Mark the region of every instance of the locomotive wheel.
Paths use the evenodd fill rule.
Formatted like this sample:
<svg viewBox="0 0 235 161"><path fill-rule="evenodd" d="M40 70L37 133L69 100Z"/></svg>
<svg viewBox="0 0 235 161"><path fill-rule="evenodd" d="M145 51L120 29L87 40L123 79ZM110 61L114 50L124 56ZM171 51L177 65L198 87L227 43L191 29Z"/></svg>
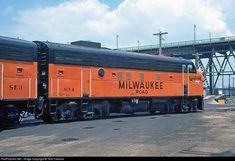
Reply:
<svg viewBox="0 0 235 161"><path fill-rule="evenodd" d="M51 115L51 120L54 122L58 122L61 118L61 116L62 118L61 113L59 109L57 109L56 113Z"/></svg>
<svg viewBox="0 0 235 161"><path fill-rule="evenodd" d="M191 107L187 104L183 104L181 108L183 113L191 112L190 111Z"/></svg>
<svg viewBox="0 0 235 161"><path fill-rule="evenodd" d="M193 112L197 112L198 110L198 105L197 101L195 102L193 102L192 106L192 110Z"/></svg>
<svg viewBox="0 0 235 161"><path fill-rule="evenodd" d="M78 108L75 112L75 118L80 121L83 120L84 120L84 114L82 112L82 110L81 112Z"/></svg>
<svg viewBox="0 0 235 161"><path fill-rule="evenodd" d="M110 108L111 108L109 103L106 101L105 100L102 104L101 108L100 109L101 118L108 118L110 115Z"/></svg>
<svg viewBox="0 0 235 161"><path fill-rule="evenodd" d="M156 111L157 110L151 109L149 111L151 115L154 115Z"/></svg>
<svg viewBox="0 0 235 161"><path fill-rule="evenodd" d="M159 109L160 114L167 114L169 111L168 105L166 103L162 105L161 106Z"/></svg>
<svg viewBox="0 0 235 161"><path fill-rule="evenodd" d="M169 102L168 105L169 109L169 113L176 113L176 106L177 104L173 102Z"/></svg>
<svg viewBox="0 0 235 161"><path fill-rule="evenodd" d="M97 109L99 108L94 108L96 109L93 109L94 114L94 118L97 119L101 118L101 110Z"/></svg>
<svg viewBox="0 0 235 161"><path fill-rule="evenodd" d="M182 113L182 110L181 105L177 104L176 106L175 104L175 112L178 113Z"/></svg>
<svg viewBox="0 0 235 161"><path fill-rule="evenodd" d="M5 127L5 122L2 120L0 120L1 121L0 124L0 131L4 129Z"/></svg>
<svg viewBox="0 0 235 161"><path fill-rule="evenodd" d="M192 104L192 108L193 106L192 111L195 112L199 112L203 111L204 107L203 109L203 103L197 100L198 101L194 101Z"/></svg>
<svg viewBox="0 0 235 161"><path fill-rule="evenodd" d="M182 112L186 113L191 111L193 108L193 106L192 101L188 100L186 100L185 104L182 105Z"/></svg>
<svg viewBox="0 0 235 161"><path fill-rule="evenodd" d="M175 109L176 113L185 113L190 112L191 108L190 105L186 104L183 104L179 105L179 104L175 106Z"/></svg>
<svg viewBox="0 0 235 161"><path fill-rule="evenodd" d="M151 115L154 115L156 112L156 108L157 107L153 106L152 102L151 105L149 107L149 111Z"/></svg>

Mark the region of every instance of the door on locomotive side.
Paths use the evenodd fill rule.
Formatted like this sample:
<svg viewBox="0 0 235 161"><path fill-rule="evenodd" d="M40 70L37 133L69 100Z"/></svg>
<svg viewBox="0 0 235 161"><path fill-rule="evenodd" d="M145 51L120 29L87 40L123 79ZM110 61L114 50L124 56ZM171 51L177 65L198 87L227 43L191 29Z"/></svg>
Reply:
<svg viewBox="0 0 235 161"><path fill-rule="evenodd" d="M188 65L183 64L182 67L182 96L188 96L189 94L189 69Z"/></svg>
<svg viewBox="0 0 235 161"><path fill-rule="evenodd" d="M92 86L91 82L92 84L91 79L92 79L91 76L92 72L91 74L91 69L87 68L82 68L81 71L81 97L85 97L83 96L88 97L86 96L90 97L91 95Z"/></svg>
<svg viewBox="0 0 235 161"><path fill-rule="evenodd" d="M2 101L3 97L3 73L4 75L3 70L3 64L0 64L0 98Z"/></svg>

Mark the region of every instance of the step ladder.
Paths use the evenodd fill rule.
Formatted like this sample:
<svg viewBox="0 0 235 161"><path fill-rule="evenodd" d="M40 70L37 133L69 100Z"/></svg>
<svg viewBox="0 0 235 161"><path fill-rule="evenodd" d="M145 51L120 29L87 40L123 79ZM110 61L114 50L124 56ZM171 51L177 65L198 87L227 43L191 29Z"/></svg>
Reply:
<svg viewBox="0 0 235 161"><path fill-rule="evenodd" d="M49 110L50 114L56 114L57 110L58 102L58 100L50 100L49 103Z"/></svg>
<svg viewBox="0 0 235 161"><path fill-rule="evenodd" d="M83 113L87 113L88 111L89 97L87 96L83 96L81 100L81 104L80 108L81 106L81 110Z"/></svg>
<svg viewBox="0 0 235 161"><path fill-rule="evenodd" d="M36 102L34 101L30 101L32 100L28 101L27 108L27 112L32 113L30 114L35 114L36 112Z"/></svg>
<svg viewBox="0 0 235 161"><path fill-rule="evenodd" d="M84 119L93 119L94 117L94 112L90 109L89 108L89 97L83 97L81 100L81 110L84 115Z"/></svg>

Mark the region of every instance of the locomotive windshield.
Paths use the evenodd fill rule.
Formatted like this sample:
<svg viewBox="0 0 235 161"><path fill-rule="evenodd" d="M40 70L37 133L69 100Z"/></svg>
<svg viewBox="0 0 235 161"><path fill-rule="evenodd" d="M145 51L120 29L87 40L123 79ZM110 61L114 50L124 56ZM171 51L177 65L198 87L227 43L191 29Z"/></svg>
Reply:
<svg viewBox="0 0 235 161"><path fill-rule="evenodd" d="M190 73L196 73L196 69L194 65L195 64L189 64L188 67Z"/></svg>

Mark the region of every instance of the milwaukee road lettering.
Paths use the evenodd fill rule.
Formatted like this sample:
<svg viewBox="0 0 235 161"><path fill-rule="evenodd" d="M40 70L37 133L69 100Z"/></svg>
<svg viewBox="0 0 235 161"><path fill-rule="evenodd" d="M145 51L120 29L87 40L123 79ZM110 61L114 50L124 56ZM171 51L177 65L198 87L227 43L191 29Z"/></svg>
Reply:
<svg viewBox="0 0 235 161"><path fill-rule="evenodd" d="M148 94L148 90L157 90L165 88L163 86L163 82L159 82L149 81L145 82L135 81L119 81L119 89L125 89L136 90L136 94Z"/></svg>

